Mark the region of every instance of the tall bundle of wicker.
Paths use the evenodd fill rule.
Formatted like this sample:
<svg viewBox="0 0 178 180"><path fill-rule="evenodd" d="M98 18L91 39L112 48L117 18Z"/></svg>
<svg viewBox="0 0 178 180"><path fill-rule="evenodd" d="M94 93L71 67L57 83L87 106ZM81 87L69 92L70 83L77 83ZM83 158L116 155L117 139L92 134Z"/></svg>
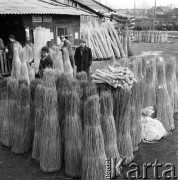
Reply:
<svg viewBox="0 0 178 180"><path fill-rule="evenodd" d="M62 49L63 57L63 61L64 69L64 73L68 74L69 76L73 77L73 69L71 65L69 57L69 53L67 49L65 48Z"/></svg>
<svg viewBox="0 0 178 180"><path fill-rule="evenodd" d="M56 88L56 80L59 75L60 77L60 74L58 70L56 69L46 68L43 74L42 83L43 85L48 87L55 86Z"/></svg>
<svg viewBox="0 0 178 180"><path fill-rule="evenodd" d="M48 88L45 87L45 91L44 112L44 118L42 124L41 135L40 154L40 166L42 171L45 172L51 172L59 170L62 166L62 149L60 125L59 126L58 116L57 97L57 93L55 88L54 87Z"/></svg>
<svg viewBox="0 0 178 180"><path fill-rule="evenodd" d="M35 98L37 86L40 84L41 84L41 80L39 79L34 79L36 80L32 80L30 84L30 109L31 119L33 127L33 132L34 130L34 123L36 112L36 108L37 108L39 107L35 107L35 102L36 96Z"/></svg>
<svg viewBox="0 0 178 180"><path fill-rule="evenodd" d="M156 109L156 100L155 83L155 62L151 61L149 61L146 66L146 76L145 83L146 83L144 95L144 99L143 108L145 108L151 106L155 109Z"/></svg>
<svg viewBox="0 0 178 180"><path fill-rule="evenodd" d="M18 80L12 78L8 78L7 83L7 95L5 101L5 105L4 116L2 124L1 137L1 144L5 146L9 147L11 146L12 136L12 132L14 125L14 118L16 113L17 103L18 87Z"/></svg>
<svg viewBox="0 0 178 180"><path fill-rule="evenodd" d="M23 47L20 51L19 58L20 56L21 65L20 74L20 78L21 78L25 79L28 83L29 85L30 81L29 78L29 74L27 66L27 59L26 55L25 50Z"/></svg>
<svg viewBox="0 0 178 180"><path fill-rule="evenodd" d="M157 64L157 73L158 87L156 92L157 94L157 109L156 114L157 112L157 117L162 123L167 131L173 130L175 128L174 124L173 111L171 104L171 102L169 94L167 88L165 74L165 61L164 63L163 59L159 58Z"/></svg>
<svg viewBox="0 0 178 180"><path fill-rule="evenodd" d="M65 172L68 176L75 177L79 177L81 176L81 172L82 152L82 125L80 119L79 113L80 109L80 99L78 94L68 92L70 93L66 93L65 102L65 114L66 114L64 122L64 147L65 167Z"/></svg>
<svg viewBox="0 0 178 180"><path fill-rule="evenodd" d="M58 48L56 48L54 52L53 58L54 64L53 65L54 69L57 69L60 74L64 73L64 68L62 55L62 51Z"/></svg>
<svg viewBox="0 0 178 180"><path fill-rule="evenodd" d="M83 148L82 169L82 180L104 180L105 178L105 163L106 157L104 143L104 139L101 126L100 123L100 111L99 96L92 96L88 98L88 99L85 103L84 112L85 110L85 127L84 131Z"/></svg>
<svg viewBox="0 0 178 180"><path fill-rule="evenodd" d="M28 86L24 84L23 84L19 86L18 101L16 112L16 116L14 118L15 124L14 122L13 132L11 149L13 153L17 154L21 154L26 152L31 148L32 136L32 125L30 115L30 90Z"/></svg>
<svg viewBox="0 0 178 180"><path fill-rule="evenodd" d="M13 52L13 56L12 67L11 76L12 78L16 78L16 79L20 78L21 64L20 58L19 57L20 51L22 47L21 46L18 42L16 42L14 43Z"/></svg>
<svg viewBox="0 0 178 180"><path fill-rule="evenodd" d="M81 72L76 74L76 79L80 81L85 80L87 80L87 76L86 72Z"/></svg>
<svg viewBox="0 0 178 180"><path fill-rule="evenodd" d="M172 102L172 107L175 111L176 110L178 109L178 96L177 87L176 72L176 59L173 57L169 59L166 64L166 81L167 87L170 97L170 98Z"/></svg>
<svg viewBox="0 0 178 180"><path fill-rule="evenodd" d="M101 121L101 125L104 137L105 149L106 155L109 160L109 158L113 159L117 159L117 163L118 162L121 160L118 149L117 144L117 136L115 122L113 115L113 101L112 96L111 94L107 92L103 92L101 95L100 99L100 103Z"/></svg>
<svg viewBox="0 0 178 180"><path fill-rule="evenodd" d="M116 123L117 135L117 144L120 155L126 158L125 164L126 164L130 163L133 159L134 158L133 153L132 140L130 134L130 121L129 116L130 118L131 101L130 103L131 97L131 93L125 90L121 89L116 89L113 96L114 98L114 115Z"/></svg>
<svg viewBox="0 0 178 180"><path fill-rule="evenodd" d="M31 66L30 65L29 63L34 59L33 54L33 47L28 44L26 44L24 48L26 58L27 62L28 74L30 82L35 79L35 68Z"/></svg>
<svg viewBox="0 0 178 180"><path fill-rule="evenodd" d="M44 117L44 105L45 97L44 99L45 91L45 87L40 84L36 87L36 89L34 103L35 109L36 113L35 111L34 128L34 136L33 141L32 154L32 158L36 160L37 161L39 161L40 156L41 136L42 125Z"/></svg>
<svg viewBox="0 0 178 180"><path fill-rule="evenodd" d="M131 112L131 134L133 150L135 151L138 150L138 146L141 141L141 121L142 109L144 97L145 85L145 80L143 79L142 72L142 61L141 59L137 59L136 64L136 75L137 83L134 84L132 88L132 94L131 103L132 107Z"/></svg>

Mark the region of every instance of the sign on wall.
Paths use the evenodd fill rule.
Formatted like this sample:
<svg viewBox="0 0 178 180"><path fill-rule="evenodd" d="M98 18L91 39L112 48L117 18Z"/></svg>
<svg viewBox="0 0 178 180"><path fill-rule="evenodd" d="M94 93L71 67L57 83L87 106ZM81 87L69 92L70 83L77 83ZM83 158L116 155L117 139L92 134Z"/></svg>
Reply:
<svg viewBox="0 0 178 180"><path fill-rule="evenodd" d="M32 22L37 23L43 22L42 21L42 16L39 16L35 15L37 16L32 16Z"/></svg>
<svg viewBox="0 0 178 180"><path fill-rule="evenodd" d="M52 22L52 16L48 15L44 15L43 18L43 22Z"/></svg>

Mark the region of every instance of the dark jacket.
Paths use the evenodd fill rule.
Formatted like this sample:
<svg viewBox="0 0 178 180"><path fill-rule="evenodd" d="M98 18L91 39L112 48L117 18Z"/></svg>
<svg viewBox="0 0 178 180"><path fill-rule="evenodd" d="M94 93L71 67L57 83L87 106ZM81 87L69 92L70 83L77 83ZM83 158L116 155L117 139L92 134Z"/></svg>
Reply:
<svg viewBox="0 0 178 180"><path fill-rule="evenodd" d="M63 48L64 47L68 50L69 54L69 56L74 56L74 54L70 41L66 39L64 42Z"/></svg>
<svg viewBox="0 0 178 180"><path fill-rule="evenodd" d="M4 50L4 44L2 39L0 39L0 50Z"/></svg>
<svg viewBox="0 0 178 180"><path fill-rule="evenodd" d="M7 47L8 51L7 55L8 59L13 59L13 51L14 43L17 43L17 41L12 41L14 42L9 42L6 47Z"/></svg>
<svg viewBox="0 0 178 180"><path fill-rule="evenodd" d="M92 53L90 48L86 46L85 46L83 50L82 49L81 45L80 47L76 48L75 54L74 59L75 57L75 64L77 67L77 72L86 71L88 71L90 66L91 66L92 62Z"/></svg>
<svg viewBox="0 0 178 180"><path fill-rule="evenodd" d="M42 77L43 75L44 70L47 68L53 68L53 62L52 58L48 55L45 60L40 59L42 60L40 60L39 69L39 76Z"/></svg>

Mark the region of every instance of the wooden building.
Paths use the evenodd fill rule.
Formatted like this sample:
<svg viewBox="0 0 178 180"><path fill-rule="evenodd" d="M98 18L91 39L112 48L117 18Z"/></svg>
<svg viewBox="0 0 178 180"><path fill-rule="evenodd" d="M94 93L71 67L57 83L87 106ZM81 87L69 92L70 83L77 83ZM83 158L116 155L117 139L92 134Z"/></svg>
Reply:
<svg viewBox="0 0 178 180"><path fill-rule="evenodd" d="M57 44L57 37L63 34L67 36L70 41L75 45L80 37L80 29L81 21L82 17L88 17L88 19L98 19L99 17L91 12L84 9L79 8L64 4L59 2L55 2L51 0L28 0L30 1L22 0L15 1L13 0L0 0L0 20L1 24L0 33L0 39L1 37L6 45L8 41L8 36L11 34L15 35L17 41L24 44L27 40L33 42L33 31L35 28L40 26L45 28L50 29L51 33L53 33L53 39L49 42L49 46L52 46L53 44Z"/></svg>

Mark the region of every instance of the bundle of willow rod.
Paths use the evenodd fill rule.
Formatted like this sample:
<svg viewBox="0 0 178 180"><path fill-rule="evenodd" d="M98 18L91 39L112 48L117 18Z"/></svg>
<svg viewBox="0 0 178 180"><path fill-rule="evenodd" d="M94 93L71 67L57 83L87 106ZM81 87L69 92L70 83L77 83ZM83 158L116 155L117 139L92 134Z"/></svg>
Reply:
<svg viewBox="0 0 178 180"><path fill-rule="evenodd" d="M156 95L155 88L156 90L155 83L155 62L151 61L150 60L148 64L147 62L146 69L146 73L145 84L146 82L144 96L143 108L145 108L151 106L155 109L154 110L156 109Z"/></svg>
<svg viewBox="0 0 178 180"><path fill-rule="evenodd" d="M80 110L80 99L78 94L71 92L72 93L68 92L70 93L66 93L65 98L65 113L66 115L64 121L64 136L63 134L64 140L64 147L65 167L65 174L72 177L81 177L81 172L82 152L82 126L79 114Z"/></svg>
<svg viewBox="0 0 178 180"><path fill-rule="evenodd" d="M136 68L135 71L136 75L137 83L134 84L132 88L131 106L132 106L130 115L131 125L131 129L130 133L131 133L132 142L133 150L136 151L138 150L138 146L140 142L141 144L141 121L142 109L144 97L145 84L145 80L143 79L142 72L142 61L141 59L137 59L135 63Z"/></svg>
<svg viewBox="0 0 178 180"><path fill-rule="evenodd" d="M174 124L173 111L171 104L171 101L167 88L165 74L165 62L163 61L160 57L157 63L157 75L158 85L156 93L157 97L157 110L156 108L157 117L162 123L167 131L173 130L175 128Z"/></svg>
<svg viewBox="0 0 178 180"><path fill-rule="evenodd" d="M37 85L36 89L34 102L35 110L34 128L34 136L33 141L32 154L32 158L36 160L37 161L39 161L40 155L40 149L41 139L41 135L42 125L44 117L44 110L45 94L45 87L40 84L38 85Z"/></svg>
<svg viewBox="0 0 178 180"><path fill-rule="evenodd" d="M31 119L33 126L33 131L34 129L34 123L36 111L35 102L35 98L36 90L38 85L41 84L41 80L39 79L34 79L36 80L32 80L30 84L30 109Z"/></svg>
<svg viewBox="0 0 178 180"><path fill-rule="evenodd" d="M16 113L17 103L18 87L18 80L12 78L8 78L7 83L7 95L5 101L5 105L4 116L2 124L1 137L1 144L5 146L10 147L11 145L12 136L12 132L14 125L14 118Z"/></svg>
<svg viewBox="0 0 178 180"><path fill-rule="evenodd" d="M132 140L130 134L130 118L131 100L131 93L128 91L121 89L116 89L113 95L114 101L114 115L116 123L117 135L117 144L120 155L124 157L126 160L125 159L125 164L126 164L130 163L133 159L134 158L133 153Z"/></svg>
<svg viewBox="0 0 178 180"><path fill-rule="evenodd" d="M84 109L85 121L84 119L85 124L83 146L82 151L83 149L82 168L82 180L104 180L105 178L105 163L106 157L104 143L104 139L101 126L100 123L100 111L99 96L95 95L96 96L90 96L85 103Z"/></svg>
<svg viewBox="0 0 178 180"><path fill-rule="evenodd" d="M18 154L22 154L26 152L31 148L32 138L32 124L30 116L30 90L28 85L22 84L23 85L19 86L18 101L16 112L16 116L14 118L15 124L14 122L12 141L11 149L13 153Z"/></svg>
<svg viewBox="0 0 178 180"><path fill-rule="evenodd" d="M61 136L61 132L58 117L57 95L57 93L55 87L45 87L44 90L45 95L44 96L44 116L42 124L41 133L41 137L40 142L41 140L40 147L40 167L43 172L51 172L59 170L62 166L62 149Z"/></svg>
<svg viewBox="0 0 178 180"><path fill-rule="evenodd" d="M87 76L86 72L81 72L76 74L76 79L80 81L83 80L87 80Z"/></svg>
<svg viewBox="0 0 178 180"><path fill-rule="evenodd" d="M148 30L150 31L141 31L137 32L136 30L135 35L135 41L138 42L154 43L163 43L167 41L167 32L165 31L152 31Z"/></svg>
<svg viewBox="0 0 178 180"><path fill-rule="evenodd" d="M101 95L100 99L100 103L101 121L101 125L103 133L104 139L105 149L106 155L108 159L117 159L117 163L118 162L121 160L118 149L117 144L117 134L116 130L115 121L113 115L113 101L111 93L105 92L104 91Z"/></svg>
<svg viewBox="0 0 178 180"><path fill-rule="evenodd" d="M59 75L60 75L58 71L56 69L48 68L46 69L45 70L43 74L42 83L43 85L51 87L52 86L56 86L56 80Z"/></svg>
<svg viewBox="0 0 178 180"><path fill-rule="evenodd" d="M166 81L167 87L170 97L170 98L172 102L172 107L175 111L176 110L178 109L178 97L177 86L176 71L176 59L173 57L169 59L166 64Z"/></svg>
<svg viewBox="0 0 178 180"><path fill-rule="evenodd" d="M63 74L57 78L56 83L56 87L58 95L57 97L58 101L59 118L59 122L60 122L61 129L63 129L64 124L63 122L65 118L65 110L64 112L65 103L64 105L65 101L66 93L71 92L72 92L76 93L81 94L80 92L80 88L79 83L78 81L72 78L66 74Z"/></svg>

